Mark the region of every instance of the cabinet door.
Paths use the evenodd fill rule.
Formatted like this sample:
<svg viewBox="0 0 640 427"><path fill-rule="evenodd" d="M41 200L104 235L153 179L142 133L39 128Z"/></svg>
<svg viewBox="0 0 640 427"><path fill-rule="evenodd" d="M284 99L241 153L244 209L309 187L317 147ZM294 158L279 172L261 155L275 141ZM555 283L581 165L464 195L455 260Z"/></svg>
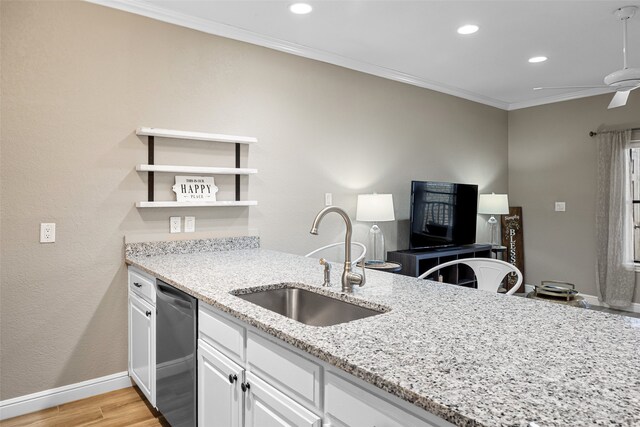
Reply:
<svg viewBox="0 0 640 427"><path fill-rule="evenodd" d="M221 353L203 341L198 340L198 427L242 427L242 393L239 386L242 382L244 370Z"/></svg>
<svg viewBox="0 0 640 427"><path fill-rule="evenodd" d="M306 409L248 371L246 374L246 382L249 386L245 398L245 427L320 427L322 423L321 418Z"/></svg>
<svg viewBox="0 0 640 427"><path fill-rule="evenodd" d="M153 406L155 406L155 319L155 310L152 306L135 294L129 294L129 371L131 376Z"/></svg>

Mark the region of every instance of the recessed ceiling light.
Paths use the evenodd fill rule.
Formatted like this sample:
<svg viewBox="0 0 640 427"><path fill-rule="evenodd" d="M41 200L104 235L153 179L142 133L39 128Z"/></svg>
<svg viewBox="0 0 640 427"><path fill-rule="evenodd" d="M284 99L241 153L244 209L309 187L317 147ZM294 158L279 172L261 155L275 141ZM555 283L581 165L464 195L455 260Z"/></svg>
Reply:
<svg viewBox="0 0 640 427"><path fill-rule="evenodd" d="M472 34L478 31L479 27L476 25L466 25L459 27L457 30L458 33L462 35L467 35Z"/></svg>
<svg viewBox="0 0 640 427"><path fill-rule="evenodd" d="M538 63L547 61L548 58L544 56L535 56L537 57L533 57L529 58L528 62L531 63Z"/></svg>
<svg viewBox="0 0 640 427"><path fill-rule="evenodd" d="M289 6L289 8L292 13L297 14L307 14L311 12L313 8L312 7L312 6L306 3L295 3Z"/></svg>

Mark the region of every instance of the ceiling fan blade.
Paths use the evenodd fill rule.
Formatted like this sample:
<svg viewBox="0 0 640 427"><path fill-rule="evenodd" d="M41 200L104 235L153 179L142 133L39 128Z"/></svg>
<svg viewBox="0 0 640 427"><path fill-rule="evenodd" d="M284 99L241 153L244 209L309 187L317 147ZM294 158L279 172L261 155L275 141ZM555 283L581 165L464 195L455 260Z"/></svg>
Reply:
<svg viewBox="0 0 640 427"><path fill-rule="evenodd" d="M628 90L624 91L620 91L616 92L611 102L608 107L608 109L610 109L620 107L626 105L631 90Z"/></svg>
<svg viewBox="0 0 640 427"><path fill-rule="evenodd" d="M535 90L553 90L572 89L581 89L602 88L607 88L610 86L602 85L598 85L596 86L572 86L550 87L536 87L532 89Z"/></svg>

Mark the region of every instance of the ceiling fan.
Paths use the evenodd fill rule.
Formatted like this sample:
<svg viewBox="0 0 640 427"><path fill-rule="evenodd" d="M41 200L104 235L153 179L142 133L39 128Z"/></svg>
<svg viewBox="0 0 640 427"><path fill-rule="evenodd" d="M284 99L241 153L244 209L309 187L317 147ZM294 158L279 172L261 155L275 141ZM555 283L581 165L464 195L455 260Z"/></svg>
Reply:
<svg viewBox="0 0 640 427"><path fill-rule="evenodd" d="M627 62L627 21L634 16L638 8L635 6L627 6L617 9L614 13L617 19L623 22L623 69L611 73L604 78L605 85L593 86L576 86L554 87L537 87L533 90L558 89L577 89L600 88L610 88L617 91L608 107L610 109L620 107L626 105L629 95L631 91L640 88L640 68L629 68Z"/></svg>

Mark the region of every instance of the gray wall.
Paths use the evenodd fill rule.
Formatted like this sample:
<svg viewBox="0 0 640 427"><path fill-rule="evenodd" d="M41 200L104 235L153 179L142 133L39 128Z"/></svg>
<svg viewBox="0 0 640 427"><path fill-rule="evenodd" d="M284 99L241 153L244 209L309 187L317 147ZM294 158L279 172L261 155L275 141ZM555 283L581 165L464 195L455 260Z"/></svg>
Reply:
<svg viewBox="0 0 640 427"><path fill-rule="evenodd" d="M633 92L626 107L607 110L612 95L604 95L509 112L509 196L511 205L523 207L526 283L536 284L543 280L559 280L574 283L581 293L597 296L595 284L595 253L596 157L595 140L587 134L602 126L610 128L640 127L640 95ZM566 212L554 212L554 201L566 201ZM635 301L640 302L640 293L636 289Z"/></svg>
<svg viewBox="0 0 640 427"><path fill-rule="evenodd" d="M0 399L6 399L126 370L126 281L123 253L123 235L163 236L168 230L168 216L196 215L197 229L223 235L259 229L264 247L298 253L339 239L343 227L337 218L327 218L317 238L307 234L312 218L323 205L325 191L334 193L334 201L355 216L356 194L373 191L394 193L398 222L382 224L391 248L406 245L410 179L448 180L480 184L481 191L507 192L507 112L461 99L262 48L209 35L83 2L2 2L1 41L2 78L1 87L1 286ZM146 176L134 171L136 163L146 163L146 144L132 132L138 125L256 136L261 142L243 151L243 165L259 168L259 174L244 180L242 196L258 200L260 206L249 208L135 209L133 203L146 198ZM234 166L230 147L168 141L158 144L158 163ZM38 244L39 222L57 222L57 243ZM219 178L220 198L231 198L232 181ZM356 224L356 238L363 240L369 225ZM163 177L156 187L170 186L171 177ZM159 196L170 197L169 191L159 191Z"/></svg>

